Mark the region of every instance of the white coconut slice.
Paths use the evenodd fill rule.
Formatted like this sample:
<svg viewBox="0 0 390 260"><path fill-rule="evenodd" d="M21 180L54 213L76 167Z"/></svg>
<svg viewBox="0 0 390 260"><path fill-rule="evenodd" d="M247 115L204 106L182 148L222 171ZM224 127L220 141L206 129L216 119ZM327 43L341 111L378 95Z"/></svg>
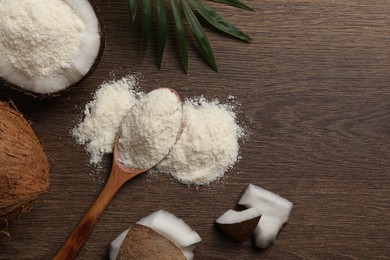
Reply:
<svg viewBox="0 0 390 260"><path fill-rule="evenodd" d="M179 247L182 248L188 247L201 241L200 236L186 224L183 220L168 212L163 210L159 210L143 218L136 223L147 226L170 240Z"/></svg>
<svg viewBox="0 0 390 260"><path fill-rule="evenodd" d="M58 71L53 74L47 75L31 75L31 73L26 73L23 69L14 67L8 58L5 50L0 50L0 77L2 77L7 85L31 95L36 96L52 95L79 83L92 72L100 60L104 47L104 36L101 28L100 21L97 16L91 3L87 0L67 0L62 2L67 5L72 9L74 13L84 24L83 30L81 33L79 49L78 53L74 53L74 60L68 60L69 64L63 67ZM25 40L30 42L30 39Z"/></svg>
<svg viewBox="0 0 390 260"><path fill-rule="evenodd" d="M245 241L251 238L258 224L261 217L261 214L259 210L255 208L250 208L242 211L229 210L219 217L215 222L219 227L229 235L237 240L241 242Z"/></svg>
<svg viewBox="0 0 390 260"><path fill-rule="evenodd" d="M241 197L238 204L242 205L248 208L254 207L260 210L261 214L265 215L269 215L276 216L281 219L283 223L287 222L293 205L290 201L272 192L252 184L249 184L243 195Z"/></svg>
<svg viewBox="0 0 390 260"><path fill-rule="evenodd" d="M272 216L263 215L261 218L259 223L256 228L254 232L255 242L256 246L257 246L264 249L272 245L275 241L277 236L283 225L279 218Z"/></svg>
<svg viewBox="0 0 390 260"><path fill-rule="evenodd" d="M222 224L232 224L241 223L250 219L253 219L258 217L262 215L261 214L259 210L255 208L248 208L248 209L241 211L229 210L227 211L217 219L216 220L217 223Z"/></svg>
<svg viewBox="0 0 390 260"><path fill-rule="evenodd" d="M280 196L262 188L252 184L249 184L243 195L241 197L238 204L246 206L248 208L257 208L262 215L259 223L255 231L256 245L262 248L265 248L273 244L280 230L288 220L293 204L286 199Z"/></svg>

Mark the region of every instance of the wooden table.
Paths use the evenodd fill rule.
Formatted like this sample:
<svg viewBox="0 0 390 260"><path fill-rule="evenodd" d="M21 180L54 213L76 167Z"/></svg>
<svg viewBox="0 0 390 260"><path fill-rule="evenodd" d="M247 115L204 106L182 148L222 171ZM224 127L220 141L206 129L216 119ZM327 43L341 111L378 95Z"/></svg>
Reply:
<svg viewBox="0 0 390 260"><path fill-rule="evenodd" d="M0 259L51 259L61 246L75 225L99 193L109 172L110 158L105 158L105 166L99 171L88 164L89 158L83 147L76 144L69 131L82 119L82 110L102 81L137 73L141 89L146 91L165 86L176 88L184 97L204 95L208 99L217 98L224 102L232 94L240 104L238 119L247 128L249 135L241 145L241 160L218 183L203 187L190 187L180 184L164 174L152 178L144 176L134 179L122 189L109 206L79 255L79 259L107 259L110 242L133 222L159 209L164 209L183 219L200 234L203 240L194 253L200 259L390 259L390 85L390 2L386 0L302 0L296 1L250 0L244 1L257 11L249 12L216 4L212 5L229 20L252 36L253 43L245 44L216 33L211 29L206 30L219 65L219 74L205 66L192 44L190 48L189 74L185 75L181 68L173 38L168 41L162 69L158 71L153 44L143 60L139 25L130 35L127 0L106 1L100 0L97 5L105 25L107 45L103 58L96 71L80 86L58 97L39 101L0 86L0 101L12 100L31 123L42 143L51 165L51 180L49 192L41 197L31 212L20 221L10 226L11 240L0 244ZM214 226L213 220L227 210L235 207L239 198L250 182L270 190L292 201L294 205L290 219L279 235L275 245L266 250L259 250L249 241L240 244L229 238Z"/></svg>

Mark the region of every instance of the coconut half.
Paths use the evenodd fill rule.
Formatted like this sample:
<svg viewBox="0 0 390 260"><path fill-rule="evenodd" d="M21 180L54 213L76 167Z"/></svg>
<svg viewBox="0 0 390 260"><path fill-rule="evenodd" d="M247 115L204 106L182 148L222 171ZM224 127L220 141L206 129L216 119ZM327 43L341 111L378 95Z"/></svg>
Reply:
<svg viewBox="0 0 390 260"><path fill-rule="evenodd" d="M241 211L229 210L227 211L217 219L216 218L215 223L226 233L238 241L242 242L247 240L251 238L258 224L261 217L261 214L259 210L255 208L251 208Z"/></svg>
<svg viewBox="0 0 390 260"><path fill-rule="evenodd" d="M0 102L0 164L1 168L0 173L0 233L4 233L8 224L17 219L29 211L34 203L41 194L47 191L49 184L49 167L48 162L41 145L32 128L19 112Z"/></svg>
<svg viewBox="0 0 390 260"><path fill-rule="evenodd" d="M243 195L241 197L238 204L245 206L248 208L254 208L258 209L262 216L254 232L255 238L256 246L263 248L267 248L273 244L279 232L283 226L288 221L292 208L293 204L286 199L280 196L262 188L252 184L249 184Z"/></svg>
<svg viewBox="0 0 390 260"><path fill-rule="evenodd" d="M143 218L128 229L122 232L116 239L112 241L110 249L110 260L121 259L184 259L191 260L193 257L193 253L196 243L201 241L199 235L188 226L182 219L178 218L172 214L163 210L159 210Z"/></svg>
<svg viewBox="0 0 390 260"><path fill-rule="evenodd" d="M0 21L0 36L12 39L0 46L0 76L3 80L4 84L18 90L22 90L25 93L34 96L51 96L78 84L90 74L95 68L99 62L104 50L105 44L104 36L101 22L96 13L93 5L87 0L58 0L58 4L62 4L61 8L66 9L68 13L72 13L79 26L79 40L76 47L66 56L62 49L66 49L65 42L69 42L71 37L66 37L65 33L59 32L56 40L59 44L52 49L56 50L46 50L35 43L44 42L47 35L38 32L32 33L36 29L45 27L47 22L44 15L35 14L27 11L31 6L24 4L16 7L13 0L3 0L0 5L3 12ZM36 28L27 24L20 26L4 26L5 23L11 24L7 20L12 19L16 20L15 24L25 23L26 21L40 23ZM28 56L31 51L31 56L38 57L46 57L52 63L42 64L37 64L33 59ZM40 7L30 8L39 14L40 8L45 8L44 4L35 4ZM10 12L16 8L22 9L23 5L27 10ZM57 26L51 25L48 30L56 30ZM67 25L62 25L58 28L68 30ZM61 17L62 20L68 19L73 20L69 17ZM19 60L25 59L22 64ZM30 50L25 49L31 45ZM36 3L34 0L31 5ZM16 55L19 50L20 54ZM64 54L65 58L60 55ZM22 53L27 55L19 55ZM55 71L52 67L56 67Z"/></svg>

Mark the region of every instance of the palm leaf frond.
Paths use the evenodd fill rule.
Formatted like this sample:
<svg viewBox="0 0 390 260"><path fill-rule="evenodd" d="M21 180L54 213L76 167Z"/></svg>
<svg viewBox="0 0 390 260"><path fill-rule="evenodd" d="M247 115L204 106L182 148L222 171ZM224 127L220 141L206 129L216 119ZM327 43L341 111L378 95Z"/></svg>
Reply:
<svg viewBox="0 0 390 260"><path fill-rule="evenodd" d="M187 41L185 29L179 6L176 0L171 0L171 4L172 10L174 16L177 34L178 38L180 55L183 68L186 74L187 74L188 70L188 54Z"/></svg>
<svg viewBox="0 0 390 260"><path fill-rule="evenodd" d="M161 70L163 54L167 37L167 22L165 6L165 0L157 0L157 6L158 26L157 45L158 65Z"/></svg>
<svg viewBox="0 0 390 260"><path fill-rule="evenodd" d="M187 24L193 35L206 62L213 70L218 71L217 65L212 48L200 22L197 16L194 12L198 14L213 27L230 36L249 43L252 39L246 34L240 30L220 15L210 7L204 4L199 0L170 0L172 11L174 18L180 55L183 68L186 74L188 70L188 47L186 29ZM142 0L142 22L143 48L144 56L148 47L151 31L152 9L152 3L156 3L157 17L157 58L159 69L161 69L164 51L168 33L167 14L165 4L165 0ZM254 10L239 0L210 0L212 1L252 11ZM137 0L128 0L130 13L130 23L132 28L135 22L137 10ZM185 17L186 23L184 22Z"/></svg>
<svg viewBox="0 0 390 260"><path fill-rule="evenodd" d="M251 40L251 38L247 35L238 29L233 25L226 20L211 8L207 6L202 4L197 0L188 0L190 4L194 7L199 14L204 18L213 26L223 32L246 42L252 41Z"/></svg>
<svg viewBox="0 0 390 260"><path fill-rule="evenodd" d="M233 6L250 11L254 11L255 10L242 2L238 0L212 0L212 1L225 4Z"/></svg>
<svg viewBox="0 0 390 260"><path fill-rule="evenodd" d="M134 25L137 11L137 0L129 0L129 4L130 20L130 28L132 29Z"/></svg>
<svg viewBox="0 0 390 260"><path fill-rule="evenodd" d="M143 22L142 26L143 30L143 50L145 56L146 50L147 50L150 37L151 25L152 7L152 0L143 0L143 6L142 4L143 10Z"/></svg>

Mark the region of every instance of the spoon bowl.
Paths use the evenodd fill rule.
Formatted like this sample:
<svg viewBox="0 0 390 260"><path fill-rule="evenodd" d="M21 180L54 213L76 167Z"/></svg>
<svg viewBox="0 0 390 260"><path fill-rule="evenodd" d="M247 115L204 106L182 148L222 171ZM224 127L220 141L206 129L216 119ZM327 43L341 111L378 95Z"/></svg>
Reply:
<svg viewBox="0 0 390 260"><path fill-rule="evenodd" d="M144 169L136 169L124 164L119 161L119 150L118 145L120 137L119 133L115 141L113 156L113 161L111 171L107 181L101 192L95 201L76 226L54 258L56 260L61 260L74 259L90 235L105 209L122 186L128 181L152 168L154 166ZM178 93L172 89L168 89L176 94L180 102L182 102L182 100ZM177 141L182 131L182 127L181 125L176 140Z"/></svg>

